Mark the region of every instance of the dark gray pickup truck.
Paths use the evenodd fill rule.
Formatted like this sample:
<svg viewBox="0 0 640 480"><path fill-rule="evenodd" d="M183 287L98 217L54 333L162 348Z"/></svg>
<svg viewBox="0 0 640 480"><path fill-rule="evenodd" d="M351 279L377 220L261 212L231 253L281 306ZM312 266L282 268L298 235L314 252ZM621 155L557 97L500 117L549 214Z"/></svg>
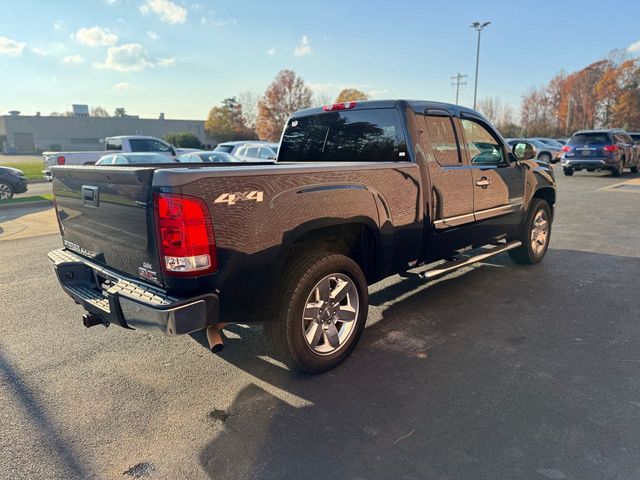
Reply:
<svg viewBox="0 0 640 480"><path fill-rule="evenodd" d="M307 372L321 372L336 366L353 350L364 328L368 310L368 285L393 274L424 266L418 274L427 280L508 250L515 262L533 264L544 258L550 237L556 193L554 175L548 164L535 161L536 151L530 143L519 143L510 148L487 120L472 110L443 103L398 100L341 103L294 113L285 126L276 163L269 165L233 164L53 167L53 189L64 248L49 253L62 288L86 310L84 325L111 324L175 335L206 329L213 349L218 328L225 323L266 323L266 331L282 361Z"/></svg>

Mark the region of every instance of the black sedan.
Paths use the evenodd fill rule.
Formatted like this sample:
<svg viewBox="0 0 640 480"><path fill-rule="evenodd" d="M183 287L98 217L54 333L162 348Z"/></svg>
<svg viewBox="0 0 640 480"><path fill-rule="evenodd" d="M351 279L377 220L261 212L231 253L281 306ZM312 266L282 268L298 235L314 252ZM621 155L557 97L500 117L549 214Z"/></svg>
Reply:
<svg viewBox="0 0 640 480"><path fill-rule="evenodd" d="M0 166L0 201L11 199L15 193L22 193L27 191L27 180L23 172L15 168Z"/></svg>

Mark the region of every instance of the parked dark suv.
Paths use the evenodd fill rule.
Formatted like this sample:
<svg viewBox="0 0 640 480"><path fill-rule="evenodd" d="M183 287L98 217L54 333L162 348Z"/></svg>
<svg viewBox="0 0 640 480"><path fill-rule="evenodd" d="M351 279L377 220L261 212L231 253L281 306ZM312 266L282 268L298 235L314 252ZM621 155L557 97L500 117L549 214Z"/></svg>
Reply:
<svg viewBox="0 0 640 480"><path fill-rule="evenodd" d="M630 168L631 172L638 172L638 154L633 140L626 131L619 129L609 130L586 130L575 132L563 148L564 153L561 165L565 175L570 176L576 171L584 169L588 171L607 170L611 171L613 176L618 176L622 174L624 168Z"/></svg>

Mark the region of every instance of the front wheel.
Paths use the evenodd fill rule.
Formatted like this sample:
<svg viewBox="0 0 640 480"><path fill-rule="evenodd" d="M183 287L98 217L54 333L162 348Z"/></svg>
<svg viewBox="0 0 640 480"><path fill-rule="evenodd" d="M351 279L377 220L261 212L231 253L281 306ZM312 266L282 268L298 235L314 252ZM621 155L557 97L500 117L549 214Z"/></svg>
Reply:
<svg viewBox="0 0 640 480"><path fill-rule="evenodd" d="M14 193L13 189L11 185L5 182L0 182L0 200L8 200L12 198L14 194Z"/></svg>
<svg viewBox="0 0 640 480"><path fill-rule="evenodd" d="M521 246L508 252L510 256L516 263L525 264L535 264L540 262L545 256L549 243L551 232L551 212L549 204L545 201L538 198L534 198L530 206L527 218L518 239L522 242Z"/></svg>
<svg viewBox="0 0 640 480"><path fill-rule="evenodd" d="M364 328L368 312L368 293L366 279L358 264L347 256L323 252L308 254L294 260L285 272L276 309L276 316L267 326L267 333L276 353L286 364L309 373L319 373L332 369L344 360L356 346Z"/></svg>
<svg viewBox="0 0 640 480"><path fill-rule="evenodd" d="M545 152L546 153L542 153L538 156L538 160L545 163L550 163L552 159L551 155L550 154Z"/></svg>
<svg viewBox="0 0 640 480"><path fill-rule="evenodd" d="M638 173L638 167L637 165L635 166L630 167L630 172L633 173Z"/></svg>
<svg viewBox="0 0 640 480"><path fill-rule="evenodd" d="M563 171L565 176L572 176L574 174L574 170L571 168L564 168Z"/></svg>

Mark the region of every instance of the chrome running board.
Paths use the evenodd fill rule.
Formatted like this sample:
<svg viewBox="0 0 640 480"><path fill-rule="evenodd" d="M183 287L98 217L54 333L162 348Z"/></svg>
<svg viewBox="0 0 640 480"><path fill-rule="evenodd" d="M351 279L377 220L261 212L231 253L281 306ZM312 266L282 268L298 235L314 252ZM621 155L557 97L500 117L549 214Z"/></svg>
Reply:
<svg viewBox="0 0 640 480"><path fill-rule="evenodd" d="M520 247L523 243L520 241L514 241L498 245L491 249L483 253L467 258L463 258L442 264L432 269L421 272L417 276L426 281L437 278L469 265L480 262L486 259L507 251Z"/></svg>

